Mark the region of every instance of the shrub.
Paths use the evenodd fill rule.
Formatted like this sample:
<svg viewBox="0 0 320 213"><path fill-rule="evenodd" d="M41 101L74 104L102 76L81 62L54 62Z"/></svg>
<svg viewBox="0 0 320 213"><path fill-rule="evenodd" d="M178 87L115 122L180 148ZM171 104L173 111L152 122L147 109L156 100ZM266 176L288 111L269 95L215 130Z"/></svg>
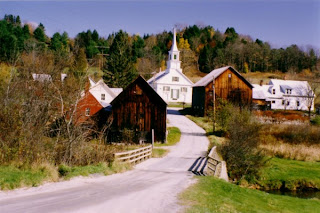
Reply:
<svg viewBox="0 0 320 213"><path fill-rule="evenodd" d="M259 131L261 127L253 118L250 112L246 110L241 110L234 108L227 127L227 131L229 140L225 142L225 143L218 147L219 152L222 154L223 158L227 163L230 178L235 180L239 180L243 178L250 180L256 177L258 173L258 169L263 165L263 157L257 148L259 140Z"/></svg>

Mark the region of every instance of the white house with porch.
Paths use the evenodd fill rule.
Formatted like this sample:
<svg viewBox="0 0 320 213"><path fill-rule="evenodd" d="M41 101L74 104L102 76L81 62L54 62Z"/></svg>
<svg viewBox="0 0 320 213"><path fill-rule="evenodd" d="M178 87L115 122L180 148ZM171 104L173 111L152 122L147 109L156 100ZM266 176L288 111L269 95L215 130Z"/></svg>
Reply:
<svg viewBox="0 0 320 213"><path fill-rule="evenodd" d="M307 81L299 81L287 80L271 79L267 85L257 84L253 84L254 88L253 89L253 100L262 100L271 106L271 109L300 110L309 111L309 107L312 112L314 109L314 103L315 95Z"/></svg>
<svg viewBox="0 0 320 213"><path fill-rule="evenodd" d="M192 103L192 90L193 82L186 77L182 72L181 65L181 61L179 60L179 56L180 52L177 47L176 36L176 31L174 28L174 34L171 48L169 52L169 55L167 63L167 69L158 73L153 77L147 81L151 86L167 103L173 102Z"/></svg>

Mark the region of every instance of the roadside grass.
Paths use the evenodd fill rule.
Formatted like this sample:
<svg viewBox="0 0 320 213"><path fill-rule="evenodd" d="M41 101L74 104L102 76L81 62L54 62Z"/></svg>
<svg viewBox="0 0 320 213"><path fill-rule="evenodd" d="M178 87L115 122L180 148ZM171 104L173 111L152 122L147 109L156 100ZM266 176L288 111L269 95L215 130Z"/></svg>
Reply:
<svg viewBox="0 0 320 213"><path fill-rule="evenodd" d="M293 160L284 159L276 158L271 158L267 163L265 167L260 170L258 184L262 187L267 190L276 189L282 189L291 190L304 189L309 188L320 189L320 162L309 162Z"/></svg>
<svg viewBox="0 0 320 213"><path fill-rule="evenodd" d="M213 124L212 120L207 117L197 117L190 115L186 115L187 119L188 118L194 122L199 126L204 129L207 133L208 134L212 134L213 132Z"/></svg>
<svg viewBox="0 0 320 213"><path fill-rule="evenodd" d="M168 104L168 107L181 108L186 108L191 107L191 104L184 104L180 102L176 103L171 102L171 103Z"/></svg>
<svg viewBox="0 0 320 213"><path fill-rule="evenodd" d="M318 212L320 208L320 202L316 199L302 199L286 196L269 194L258 190L250 189L241 187L210 176L198 177L198 182L190 187L180 195L180 198L187 207L186 212L240 212L311 212Z"/></svg>
<svg viewBox="0 0 320 213"><path fill-rule="evenodd" d="M167 143L156 143L155 146L157 147L168 146L172 146L179 142L181 137L181 132L179 128L175 127L169 127L168 130Z"/></svg>
<svg viewBox="0 0 320 213"><path fill-rule="evenodd" d="M167 155L169 151L170 150L159 148L154 148L152 151L152 157L155 158L161 158Z"/></svg>
<svg viewBox="0 0 320 213"><path fill-rule="evenodd" d="M9 190L21 187L30 186L37 186L41 184L46 181L56 181L59 179L57 170L54 166L47 164L42 164L38 165L34 165L30 167L24 167L12 165L4 166L0 166L0 190Z"/></svg>

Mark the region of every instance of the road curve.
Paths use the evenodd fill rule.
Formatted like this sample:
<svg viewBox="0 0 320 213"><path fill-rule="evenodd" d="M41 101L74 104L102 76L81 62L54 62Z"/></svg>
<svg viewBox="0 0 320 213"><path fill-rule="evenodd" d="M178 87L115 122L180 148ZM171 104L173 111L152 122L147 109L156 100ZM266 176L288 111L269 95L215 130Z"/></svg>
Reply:
<svg viewBox="0 0 320 213"><path fill-rule="evenodd" d="M171 151L166 157L159 159L150 159L136 166L134 170L119 174L89 178L78 178L68 181L46 184L42 186L28 189L20 189L13 191L0 193L0 212L8 212L12 213L23 212L95 212L121 213L122 212L138 213L153 212L175 212L180 211L182 207L178 203L177 195L194 181L192 173L187 171L198 157L205 155L208 145L208 140L203 129L199 127L194 123L184 116L180 115L176 109L168 109L168 118L171 125L179 128L182 133L180 142L175 146L171 147Z"/></svg>

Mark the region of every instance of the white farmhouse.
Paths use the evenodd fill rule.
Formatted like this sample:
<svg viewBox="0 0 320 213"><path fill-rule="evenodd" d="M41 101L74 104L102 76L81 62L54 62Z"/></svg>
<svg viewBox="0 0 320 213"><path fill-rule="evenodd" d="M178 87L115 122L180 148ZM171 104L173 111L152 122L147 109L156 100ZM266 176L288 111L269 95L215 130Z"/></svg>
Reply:
<svg viewBox="0 0 320 213"><path fill-rule="evenodd" d="M179 56L180 52L177 47L176 38L176 31L174 28L174 35L171 49L169 52L169 57L167 63L167 69L158 73L153 77L147 81L151 86L167 103L172 102L177 102L192 103L192 90L193 82L188 79L182 72L181 65L181 61L179 60Z"/></svg>
<svg viewBox="0 0 320 213"><path fill-rule="evenodd" d="M307 81L280 80L276 79L271 79L268 85L257 84L253 84L254 88L253 89L253 102L258 103L263 103L270 105L271 110L272 109L299 110L303 110L308 111L310 107L312 112L314 109L314 98L315 96L310 86Z"/></svg>
<svg viewBox="0 0 320 213"><path fill-rule="evenodd" d="M89 76L90 87L89 91L95 98L104 108L109 106L112 100L121 93L123 89L121 88L110 88L106 85L102 79L101 79L97 82L96 82L92 79Z"/></svg>

